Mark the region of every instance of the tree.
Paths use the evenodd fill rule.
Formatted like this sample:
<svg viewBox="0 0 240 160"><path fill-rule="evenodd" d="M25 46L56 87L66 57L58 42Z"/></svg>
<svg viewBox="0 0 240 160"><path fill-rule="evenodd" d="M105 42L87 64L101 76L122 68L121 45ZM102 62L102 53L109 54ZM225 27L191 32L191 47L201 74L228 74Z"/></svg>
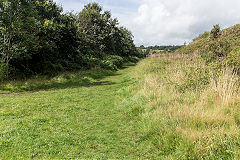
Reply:
<svg viewBox="0 0 240 160"><path fill-rule="evenodd" d="M118 23L117 19L111 19L111 13L108 11L103 12L102 7L95 3L91 3L86 5L83 10L79 13L78 18L78 23L79 31L83 33L84 41L86 42L82 45L82 49L84 52L84 56L87 57L86 61L97 58L102 59L109 55L115 55L123 57L134 56L139 56L135 46L133 42L133 37L132 33L123 27L118 27Z"/></svg>
<svg viewBox="0 0 240 160"><path fill-rule="evenodd" d="M86 5L83 10L79 13L78 18L78 25L80 32L82 32L84 36L85 41L84 48L89 53L93 50L94 50L96 55L97 53L100 58L101 56L101 51L106 47L102 45L101 42L104 38L104 35L101 33L104 32L103 28L105 24L104 25L103 19L103 15L101 14L102 10L101 6L100 6L96 3L91 3L87 5Z"/></svg>
<svg viewBox="0 0 240 160"><path fill-rule="evenodd" d="M83 10L78 14L69 13L63 14L62 12L62 8L56 4L53 0L0 0L0 11L1 15L0 20L0 71L4 71L8 77L9 72L17 75L30 76L34 74L50 74L55 73L58 71L78 69L82 67L92 67L108 65L110 66L113 64L119 67L125 57L127 58L132 56L136 59L134 56L141 57L143 54L139 54L133 42L133 34L124 27L119 27L117 19L112 18L110 11L103 11L101 6L96 3L91 3L85 6ZM6 67L6 71L2 69Z"/></svg>
<svg viewBox="0 0 240 160"><path fill-rule="evenodd" d="M31 51L35 49L38 44L38 41L36 35L37 26L37 22L35 18L36 13L33 7L32 1L28 0L2 0L0 4L0 10L1 18L0 16L1 40L0 50L1 52L1 61L5 64L6 70L5 70L7 78L9 73L10 63L14 58L30 58L27 53L27 51Z"/></svg>

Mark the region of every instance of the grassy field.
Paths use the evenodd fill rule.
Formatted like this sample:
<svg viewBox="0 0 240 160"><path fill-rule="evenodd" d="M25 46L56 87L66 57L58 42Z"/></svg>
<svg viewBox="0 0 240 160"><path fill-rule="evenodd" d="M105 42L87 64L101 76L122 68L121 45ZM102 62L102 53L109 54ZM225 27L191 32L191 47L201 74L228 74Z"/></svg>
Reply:
<svg viewBox="0 0 240 160"><path fill-rule="evenodd" d="M135 66L127 66L123 69L115 72L96 70L74 73L67 73L50 79L41 77L26 81L6 83L2 84L0 88L0 159L62 159L67 158L75 159L79 158L88 159L192 159L240 159L240 95L238 91L238 78L228 69L218 77L214 77L201 59L197 57L189 57L179 56L165 56L148 58L140 62Z"/></svg>

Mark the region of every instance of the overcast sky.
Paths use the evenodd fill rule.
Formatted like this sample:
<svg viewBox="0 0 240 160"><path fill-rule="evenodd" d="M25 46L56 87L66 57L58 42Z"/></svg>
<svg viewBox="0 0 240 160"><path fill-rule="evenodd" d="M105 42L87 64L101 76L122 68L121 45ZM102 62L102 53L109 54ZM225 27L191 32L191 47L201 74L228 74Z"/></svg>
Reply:
<svg viewBox="0 0 240 160"><path fill-rule="evenodd" d="M219 24L223 28L231 26L240 22L240 0L54 0L64 8L64 11L73 11L77 12L81 10L83 6L90 2L98 2L102 6L104 10L110 10L113 16L119 20L120 24L132 31L136 45L151 45L184 44L185 41L189 42L196 36L205 31L209 31L214 24Z"/></svg>

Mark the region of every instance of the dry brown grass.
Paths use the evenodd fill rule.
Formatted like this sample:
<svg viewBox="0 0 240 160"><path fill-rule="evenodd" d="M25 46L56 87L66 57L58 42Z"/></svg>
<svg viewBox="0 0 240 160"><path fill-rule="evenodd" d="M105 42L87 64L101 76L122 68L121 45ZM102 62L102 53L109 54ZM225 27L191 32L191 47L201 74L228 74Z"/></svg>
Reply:
<svg viewBox="0 0 240 160"><path fill-rule="evenodd" d="M193 53L195 54L189 55L190 54L177 53L161 54L162 53L156 54L152 54L148 56L153 59L157 58L159 59L163 59L170 60L168 59L174 60L172 59L186 58L184 59L193 58L200 58L200 54L199 56L198 52Z"/></svg>
<svg viewBox="0 0 240 160"><path fill-rule="evenodd" d="M211 77L211 81L210 85L213 91L214 90L216 92L221 99L222 106L223 105L228 105L234 103L238 96L239 86L239 78L237 74L234 70L233 68L225 68L217 77L213 76L213 73Z"/></svg>
<svg viewBox="0 0 240 160"><path fill-rule="evenodd" d="M157 108L152 112L147 114L154 119L160 119L164 116L168 116L168 118L177 121L178 126L175 129L190 139L198 139L205 135L223 134L232 135L239 135L240 130L237 124L235 123L233 115L236 110L239 111L239 108L237 102L239 102L238 77L232 69L227 68L217 77L210 76L210 81L209 85L197 87L197 90L186 89L183 93L179 91L178 87L190 80L189 79L197 78L198 74L190 73L196 70L206 69L205 63L197 56L189 56L177 54L176 57L173 55L164 55L153 57L149 61L149 65L144 67L146 71L149 67L154 68L154 65L162 65L163 69L159 74L159 69L150 73L144 72L145 81L141 93L151 98L151 100L148 105L151 108ZM200 82L195 85L202 85L202 83ZM166 61L168 65L165 65Z"/></svg>

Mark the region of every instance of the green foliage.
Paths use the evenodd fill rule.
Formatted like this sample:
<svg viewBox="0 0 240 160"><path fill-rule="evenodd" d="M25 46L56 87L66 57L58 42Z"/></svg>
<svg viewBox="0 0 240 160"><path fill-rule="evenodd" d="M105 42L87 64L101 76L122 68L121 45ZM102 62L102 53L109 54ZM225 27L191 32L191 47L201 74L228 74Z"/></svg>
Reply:
<svg viewBox="0 0 240 160"><path fill-rule="evenodd" d="M114 56L113 55L105 57L103 61L102 62L103 68L113 69L115 70L123 65L124 61L122 57L118 56Z"/></svg>
<svg viewBox="0 0 240 160"><path fill-rule="evenodd" d="M239 49L240 45L239 44L240 40L239 35L240 37L240 25L238 24L234 26L223 30L221 30L219 25L215 25L211 31L210 34L207 32L194 39L194 41L187 46L185 46L180 49L176 51L185 54L197 54L204 58L205 59L207 64L216 69L221 69L224 67L229 66L235 68L237 71L239 68Z"/></svg>
<svg viewBox="0 0 240 160"><path fill-rule="evenodd" d="M0 81L2 81L6 79L6 75L7 69L6 64L4 62L0 62Z"/></svg>
<svg viewBox="0 0 240 160"><path fill-rule="evenodd" d="M129 62L136 63L140 60L140 58L135 56L132 56L125 58L125 62Z"/></svg>
<svg viewBox="0 0 240 160"><path fill-rule="evenodd" d="M231 60L231 56L228 54L230 53L232 49L231 46L231 40L227 38L221 36L222 32L221 34L220 26L219 25L215 25L211 31L211 35L206 46L200 50L200 52L201 56L205 58L207 63L211 63L212 66L215 66L215 68L219 68L224 67L226 66L226 62L230 60L227 60L229 57Z"/></svg>
<svg viewBox="0 0 240 160"><path fill-rule="evenodd" d="M117 19L112 19L110 11L103 11L102 7L95 3L91 3L85 6L83 10L78 14L68 13L62 13L62 8L51 0L40 0L36 1L32 0L2 0L0 4L0 10L1 14L0 21L0 51L1 53L0 58L6 67L5 73L9 78L9 75L19 77L20 75L29 76L37 74L50 74L62 71L69 71L84 68L89 68L101 66L110 66L115 69L120 66L113 60L106 60L106 57L114 55L122 57L136 56L141 57L133 42L133 37L130 31L122 27L119 27ZM12 71L8 69L12 67Z"/></svg>
<svg viewBox="0 0 240 160"><path fill-rule="evenodd" d="M208 32L204 32L204 33L199 35L198 37L193 39L193 41L196 41L201 39L205 39L209 37L210 33Z"/></svg>
<svg viewBox="0 0 240 160"><path fill-rule="evenodd" d="M149 47L140 46L141 49L146 49L146 55L148 55L148 53L152 50L156 51L157 52L163 52L161 53L166 52L173 52L181 48L182 47L184 46L182 45L172 45L160 46L157 45L153 46L147 46Z"/></svg>
<svg viewBox="0 0 240 160"><path fill-rule="evenodd" d="M177 53L186 54L190 54L199 53L199 49L201 49L205 44L205 39L199 39L198 41L194 41L188 45L184 46L181 48L175 51Z"/></svg>
<svg viewBox="0 0 240 160"><path fill-rule="evenodd" d="M204 49L200 50L200 54L206 59L207 63L209 63L217 60L221 60L221 58L226 58L228 54L231 50L231 48L229 40L225 38L221 38L223 39L214 39L209 41L208 44L209 45L206 45Z"/></svg>
<svg viewBox="0 0 240 160"><path fill-rule="evenodd" d="M144 49L138 48L137 49L138 54L139 52L139 57L143 58L147 56L147 55Z"/></svg>
<svg viewBox="0 0 240 160"><path fill-rule="evenodd" d="M1 52L1 59L5 64L6 68L5 73L8 77L9 72L10 64L13 59L27 59L32 58L28 54L29 50L31 52L36 50L38 44L38 40L36 36L37 25L36 18L36 11L34 8L32 1L20 0L3 0L0 4L0 10L1 18L0 16L1 40L0 50Z"/></svg>
<svg viewBox="0 0 240 160"><path fill-rule="evenodd" d="M188 68L188 71L187 69L183 70L184 72L184 77L186 77L186 80L181 82L180 84L175 84L177 89L181 92L183 93L188 91L199 90L201 91L202 90L210 83L210 74L208 70L208 68L196 67L192 67L194 68Z"/></svg>
<svg viewBox="0 0 240 160"><path fill-rule="evenodd" d="M146 55L149 55L151 50L149 49L151 48L147 48L147 50L145 52Z"/></svg>
<svg viewBox="0 0 240 160"><path fill-rule="evenodd" d="M217 37L218 39L221 34L221 32L220 25L218 24L216 25L214 25L212 31L211 29L211 34L212 38L216 39Z"/></svg>
<svg viewBox="0 0 240 160"><path fill-rule="evenodd" d="M235 67L238 71L240 68L240 46L235 48L230 52L229 52L227 56L227 60L226 62L228 66L230 66Z"/></svg>

